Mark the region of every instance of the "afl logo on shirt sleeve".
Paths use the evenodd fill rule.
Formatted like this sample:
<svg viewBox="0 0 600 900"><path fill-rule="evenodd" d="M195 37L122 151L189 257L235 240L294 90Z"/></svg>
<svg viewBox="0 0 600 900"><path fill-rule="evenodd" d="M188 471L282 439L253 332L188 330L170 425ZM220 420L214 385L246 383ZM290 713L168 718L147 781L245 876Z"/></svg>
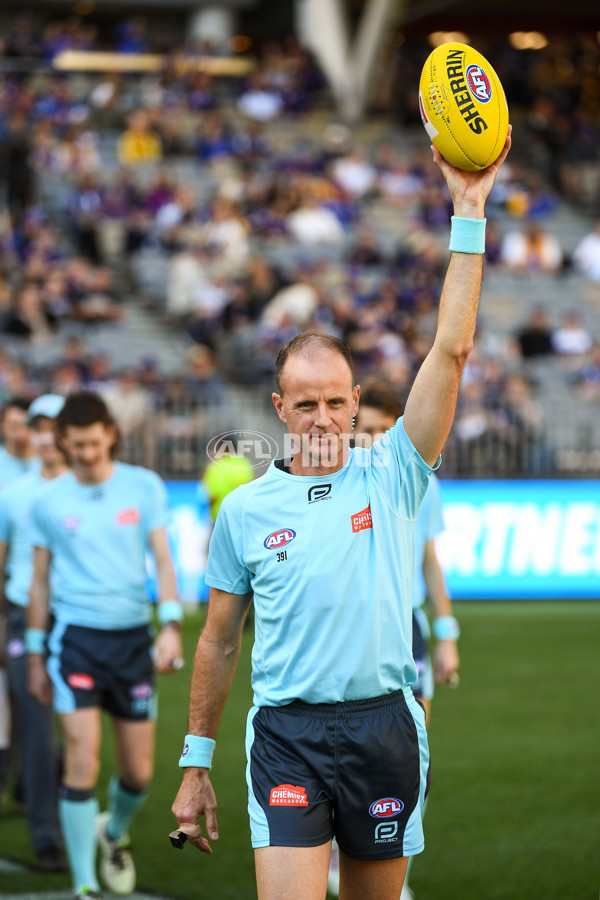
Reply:
<svg viewBox="0 0 600 900"><path fill-rule="evenodd" d="M290 543L296 536L296 532L292 529L281 529L273 532L264 540L263 544L266 549L278 549Z"/></svg>

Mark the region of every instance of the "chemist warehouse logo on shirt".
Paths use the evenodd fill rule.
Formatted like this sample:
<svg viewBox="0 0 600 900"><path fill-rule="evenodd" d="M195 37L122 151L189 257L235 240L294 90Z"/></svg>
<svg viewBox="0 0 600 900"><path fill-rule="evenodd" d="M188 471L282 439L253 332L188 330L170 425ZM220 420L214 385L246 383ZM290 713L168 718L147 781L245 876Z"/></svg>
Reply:
<svg viewBox="0 0 600 900"><path fill-rule="evenodd" d="M139 510L131 507L120 512L116 516L116 521L117 525L125 526L128 525L134 525L139 523L141 518Z"/></svg>
<svg viewBox="0 0 600 900"><path fill-rule="evenodd" d="M373 527L371 511L370 505L361 511L351 516L352 532L355 533L365 529L372 529Z"/></svg>

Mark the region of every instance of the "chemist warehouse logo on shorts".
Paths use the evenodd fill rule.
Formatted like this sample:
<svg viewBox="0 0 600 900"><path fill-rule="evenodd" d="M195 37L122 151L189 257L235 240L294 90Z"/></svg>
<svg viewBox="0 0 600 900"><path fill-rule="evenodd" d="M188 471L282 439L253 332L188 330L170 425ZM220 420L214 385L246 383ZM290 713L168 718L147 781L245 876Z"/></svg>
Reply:
<svg viewBox="0 0 600 900"><path fill-rule="evenodd" d="M86 673L70 673L67 677L67 682L73 690L84 690L89 691L93 690L95 683L93 677Z"/></svg>
<svg viewBox="0 0 600 900"><path fill-rule="evenodd" d="M300 786L294 786L290 784L282 784L271 788L269 806L308 806L308 802L305 788Z"/></svg>

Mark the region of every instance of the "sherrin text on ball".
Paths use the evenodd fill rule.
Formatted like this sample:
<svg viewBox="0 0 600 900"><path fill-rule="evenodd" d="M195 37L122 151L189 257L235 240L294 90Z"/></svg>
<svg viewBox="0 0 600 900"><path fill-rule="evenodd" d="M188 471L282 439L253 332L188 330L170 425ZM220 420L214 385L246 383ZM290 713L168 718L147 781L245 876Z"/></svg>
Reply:
<svg viewBox="0 0 600 900"><path fill-rule="evenodd" d="M431 141L450 164L463 170L474 171L485 168L494 162L504 147L508 130L508 109L502 85L492 66L478 51L463 43L449 42L437 47L427 58L422 71L419 88L419 105L424 126Z"/></svg>

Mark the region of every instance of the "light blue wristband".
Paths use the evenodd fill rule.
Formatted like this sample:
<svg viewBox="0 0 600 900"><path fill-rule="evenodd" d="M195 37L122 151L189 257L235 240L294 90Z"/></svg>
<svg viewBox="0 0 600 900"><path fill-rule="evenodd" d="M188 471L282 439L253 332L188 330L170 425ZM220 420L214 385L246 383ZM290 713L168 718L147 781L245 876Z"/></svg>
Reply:
<svg viewBox="0 0 600 900"><path fill-rule="evenodd" d="M24 642L27 653L44 655L46 650L45 643L47 634L45 630L36 628L26 628L24 634Z"/></svg>
<svg viewBox="0 0 600 900"><path fill-rule="evenodd" d="M485 234L487 218L475 219L452 216L451 221L451 232L449 248L451 252L455 252L471 254L483 254L485 251Z"/></svg>
<svg viewBox="0 0 600 900"><path fill-rule="evenodd" d="M437 641L446 640L456 641L460 635L460 627L458 622L454 616L442 616L434 620L433 625L433 632L434 636Z"/></svg>
<svg viewBox="0 0 600 900"><path fill-rule="evenodd" d="M157 615L159 624L162 626L168 623L173 622L180 623L183 618L183 609L182 604L178 601L173 599L169 599L159 603L157 607Z"/></svg>
<svg viewBox="0 0 600 900"><path fill-rule="evenodd" d="M194 735L186 735L183 748L179 762L179 767L200 767L211 769L212 757L216 744L215 740L206 737Z"/></svg>

